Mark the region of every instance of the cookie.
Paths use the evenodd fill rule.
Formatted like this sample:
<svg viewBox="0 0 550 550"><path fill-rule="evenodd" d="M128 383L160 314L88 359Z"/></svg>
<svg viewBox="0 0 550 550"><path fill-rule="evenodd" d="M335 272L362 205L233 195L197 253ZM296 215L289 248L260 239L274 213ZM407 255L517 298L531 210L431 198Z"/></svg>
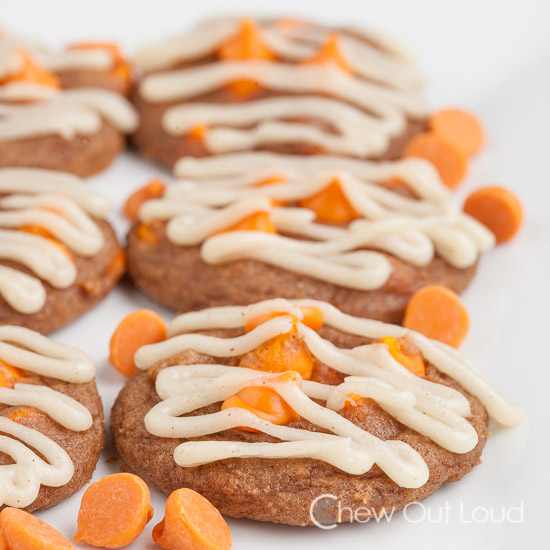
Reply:
<svg viewBox="0 0 550 550"><path fill-rule="evenodd" d="M353 511L360 506L364 517L401 509L430 495L448 481L457 481L477 465L488 434L488 414L505 426L517 425L525 416L521 409L502 398L468 360L455 350L402 327L352 317L325 303L314 300L287 301L279 299L244 307L225 307L180 315L170 324L167 341L139 348L134 360L141 371L128 381L117 398L111 414L111 427L116 447L130 469L160 491L167 493L184 486L202 493L225 515L295 525L319 524L314 504L327 495ZM331 524L347 518L332 517Z"/></svg>
<svg viewBox="0 0 550 550"><path fill-rule="evenodd" d="M27 328L3 325L0 328L0 448L0 507L9 506L32 511L49 508L68 498L79 490L90 480L104 444L104 424L102 404L94 381L95 366L89 357L73 347L54 342Z"/></svg>
<svg viewBox="0 0 550 550"><path fill-rule="evenodd" d="M494 237L486 228L460 211L430 164L420 158L381 163L332 156L308 157L255 152L224 155L202 159L183 158L175 168L182 181L167 187L164 196L144 203L127 239L128 271L135 284L163 305L181 311L231 304L244 305L271 298L316 298L330 302L349 314L399 323L410 296L421 287L430 284L442 284L459 293L466 287L474 275L480 254L494 246Z"/></svg>
<svg viewBox="0 0 550 550"><path fill-rule="evenodd" d="M407 56L383 39L356 29L333 29L305 21L273 20L251 21L231 17L207 20L185 34L142 49L135 55L134 64L142 76L132 97L142 120L132 139L144 155L171 167L181 156L205 156L238 151L263 150L297 154L335 154L384 160L400 158L406 144L412 137L425 129L426 110L422 98L422 76Z"/></svg>
<svg viewBox="0 0 550 550"><path fill-rule="evenodd" d="M6 72L6 67L2 67L0 57L0 167L23 166L67 171L82 176L92 175L105 169L125 147L125 134L134 130L137 125L137 115L130 103L118 94L101 88L77 88L69 90L61 90L59 79L53 74L43 70L26 54L20 53L24 67L20 73L10 71L2 78L2 74Z"/></svg>
<svg viewBox="0 0 550 550"><path fill-rule="evenodd" d="M0 171L0 324L22 325L46 334L72 321L103 299L114 286L124 271L124 256L113 229L105 218L111 206L107 200L88 189L84 182L72 174L37 169L7 168Z"/></svg>
<svg viewBox="0 0 550 550"><path fill-rule="evenodd" d="M57 76L63 88L86 87L103 88L122 95L128 95L132 81L132 69L129 63L123 56L116 44L107 42L85 42L72 44L62 50L51 50L39 42L27 39L8 32L0 32L0 67L4 67L4 72L19 72L22 67L22 61L19 55L21 51L28 52L39 65ZM2 77L2 69L0 69L0 80Z"/></svg>

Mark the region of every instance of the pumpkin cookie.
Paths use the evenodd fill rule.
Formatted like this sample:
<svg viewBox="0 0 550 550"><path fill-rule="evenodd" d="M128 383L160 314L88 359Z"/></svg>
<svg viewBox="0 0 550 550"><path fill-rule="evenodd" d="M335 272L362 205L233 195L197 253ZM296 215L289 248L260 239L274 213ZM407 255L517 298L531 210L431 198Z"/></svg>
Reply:
<svg viewBox="0 0 550 550"><path fill-rule="evenodd" d="M421 95L423 78L407 56L384 39L356 29L333 29L307 21L238 19L231 17L204 21L188 33L139 50L133 61L141 75L133 99L142 120L133 140L143 154L170 167L182 156L204 156L238 151L263 150L297 154L334 154L382 160L400 158L406 144L412 137L425 129L426 110Z"/></svg>
<svg viewBox="0 0 550 550"><path fill-rule="evenodd" d="M158 183L139 191L128 202L127 209L139 217L127 236L128 272L136 284L163 305L182 311L232 304L244 305L271 298L318 298L332 303L349 314L400 323L406 305L412 294L424 285L441 284L459 293L467 286L474 274L480 254L493 246L494 237L486 228L462 212L453 202L431 165L419 158L381 163L332 156L306 157L255 152L224 155L199 159L183 158L175 168L182 181L163 189Z"/></svg>
<svg viewBox="0 0 550 550"><path fill-rule="evenodd" d="M89 357L73 347L54 342L39 334L23 327L1 325L0 330L0 459L0 507L9 506L32 511L52 507L77 492L90 480L104 444L104 424L102 404L94 381L95 366Z"/></svg>
<svg viewBox="0 0 550 550"><path fill-rule="evenodd" d="M89 190L84 182L72 174L37 169L7 168L0 170L0 324L21 325L45 333L52 331L68 323L88 310L105 297L122 275L125 263L124 256L111 225L104 219L111 207L107 200Z"/></svg>
<svg viewBox="0 0 550 550"><path fill-rule="evenodd" d="M350 509L362 508L366 516L399 509L429 496L448 481L457 481L477 465L488 434L488 415L507 427L522 422L524 411L503 399L469 361L452 348L404 328L344 314L330 304L313 300L289 301L278 299L243 307L222 307L181 315L170 324L166 341L141 347L134 356L139 371L124 386L112 410L111 427L117 449L129 468L157 489L168 494L181 487L192 488L210 500L225 515L296 525L322 524L314 505L328 495ZM331 523L347 519L333 517Z"/></svg>
<svg viewBox="0 0 550 550"><path fill-rule="evenodd" d="M137 114L125 98L111 91L99 88L76 88L63 91L59 77L39 66L29 53L18 51L16 56L21 62L14 67L1 66L4 58L0 57L0 167L23 166L67 171L82 176L92 175L105 169L125 147L125 135L137 127Z"/></svg>

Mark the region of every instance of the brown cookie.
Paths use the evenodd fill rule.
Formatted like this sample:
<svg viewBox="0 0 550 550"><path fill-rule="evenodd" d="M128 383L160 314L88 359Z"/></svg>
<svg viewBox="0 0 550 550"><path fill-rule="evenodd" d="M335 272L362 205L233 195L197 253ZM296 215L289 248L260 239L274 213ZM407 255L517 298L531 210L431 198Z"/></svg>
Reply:
<svg viewBox="0 0 550 550"><path fill-rule="evenodd" d="M111 225L101 217L109 210L109 202L85 188L85 183L70 175L56 172L15 168L0 170L0 228L10 249L0 251L0 278L5 277L6 285L0 296L0 324L20 325L45 333L58 329L81 315L105 298L123 274L125 265L124 255ZM38 210L30 209L17 210L11 200L20 192L26 201L44 201L55 192L53 199ZM44 263L51 261L52 253L59 263L43 272L40 265L25 257L25 250L32 251ZM78 210L79 221L68 222L66 217ZM61 193L63 204L57 212L50 211L58 201ZM58 279L67 268L73 273L67 278ZM30 284L26 291L20 297L21 285ZM8 217L19 216L21 225ZM54 233L60 224L64 228ZM77 238L73 240L75 231L79 231ZM79 227L83 218L85 227ZM60 231L71 231L71 235Z"/></svg>
<svg viewBox="0 0 550 550"><path fill-rule="evenodd" d="M171 340L143 348L135 355L138 367L150 370L135 374L120 392L111 414L111 427L116 447L130 469L166 495L181 487L189 487L201 493L225 515L296 525L308 525L324 521L316 516L315 504L321 496L332 495L342 508L361 509L363 514L371 516L404 508L407 504L424 499L449 481L458 481L478 463L488 435L488 415L482 403L494 403L483 382L472 384L466 363L454 352L448 356L459 363L451 377L439 368L449 372L447 352L419 335L398 327L351 318L346 319L349 333L337 327L345 321L333 307L318 301L294 301L295 306L323 309L325 323L314 336L293 324L288 334L273 325L271 332L280 335L271 339L266 325L262 344L241 355L239 349L248 350L252 344L245 343L242 326L256 316L251 308L263 315L268 311L294 311L288 302L279 300L243 308L228 308L181 315L169 327L169 336L189 339ZM469 405L460 422L473 441L462 450L450 451L464 436L454 435L437 443L424 430L424 435L412 427L406 415L399 422L391 407L384 405L384 398L361 398L361 375L357 370L346 391L352 400L332 409L341 417L383 442L393 441L408 445L417 452L427 467L429 475L423 482L406 485L392 479L381 463L364 472L352 474L330 463L327 454L323 460L311 456L267 458L247 454L238 446L250 443L278 443L287 440L284 432L270 437L258 424L259 433L236 428L216 428L230 422L232 409L223 408L214 397L209 404L192 411L184 404L233 385L232 379L226 378L221 386L216 386L216 377L242 371L239 366L250 368L254 357L261 358L257 379L252 373L250 387L265 383L271 365L277 365L277 372L303 368L297 361L305 345L314 359L311 373L303 377L335 391L343 383L347 367L334 356L328 360L338 364L339 372L318 358L321 348L328 345L329 350L354 349L341 356L369 357L368 362L387 369L386 360L370 345L382 346L373 335L394 335L405 356L432 355L438 348L438 367L424 359L423 380L434 384L415 390L415 377L400 388L428 396L432 390L454 400L462 394ZM179 436L183 419L213 414L203 433L187 438ZM287 428L330 433L329 424L324 428L311 419L302 417L286 423ZM197 445L205 441L215 442L225 459L208 458L212 448L207 447L195 457L194 447L190 447L191 458L186 456L185 445L189 441ZM503 409L492 411L498 421L502 421L515 407L499 398ZM163 419L160 429L173 420L166 436L154 435L159 426L154 414ZM165 392L164 399L181 399L180 405L164 403L162 408L153 408L162 401L157 392ZM269 363L269 350L278 346L280 363ZM232 367L218 374L207 370L207 364ZM215 415L221 410L228 414L221 425ZM390 351L393 358L406 366L406 360ZM179 459L190 463L179 465L175 459L181 444ZM255 342L260 337L249 332L245 336ZM469 393L457 379L463 380L473 390ZM216 358L208 354L207 349L216 349ZM159 375L168 377L158 387ZM333 517L331 523L349 519ZM514 422L522 421L519 411ZM314 400L321 406L325 398ZM147 427L143 419L149 412ZM236 328L217 329L222 325ZM369 371L376 378L379 374Z"/></svg>
<svg viewBox="0 0 550 550"><path fill-rule="evenodd" d="M99 71L71 74L67 75L67 86L74 89L60 89L61 83L56 74L43 68L26 52L17 50L10 56L0 56L0 167L21 166L68 171L81 176L89 176L104 170L125 147L125 135L137 127L137 114L129 102L110 88L119 86L119 76ZM15 61L15 67L10 67L10 60Z"/></svg>
<svg viewBox="0 0 550 550"><path fill-rule="evenodd" d="M424 285L439 284L458 292L465 289L474 275L480 254L492 247L495 238L483 226L457 209L431 165L420 159L409 159L381 164L339 157L308 157L252 152L197 159L183 158L177 165L183 181L164 187L155 185L139 191L130 201L136 206L138 220L127 236L128 271L137 286L164 305L180 311L187 311L222 305L244 305L279 296L290 299L313 298L324 300L353 315L400 323L409 298ZM138 207L136 200L145 195L150 198Z"/></svg>
<svg viewBox="0 0 550 550"><path fill-rule="evenodd" d="M143 75L132 98L142 120L132 139L144 155L172 167L179 158L187 156L200 157L230 152L258 150L301 155L335 154L379 160L400 158L409 139L425 129L426 114L421 98L421 76L410 62L390 44L365 32L343 28L335 29L304 21L274 20L241 20L230 18L207 20L184 35L139 50L134 62Z"/></svg>
<svg viewBox="0 0 550 550"><path fill-rule="evenodd" d="M57 379L52 371L50 376L42 376L33 371L39 362L45 373L50 371L51 357L38 350L35 345L49 345L48 353L58 357L60 343L56 344L33 332L19 327L0 326L0 337L3 347L0 355L1 391L10 393L25 392L16 384L30 384L40 390L47 388L56 392L53 397L49 392L47 399L53 399L53 409L60 409L62 418L55 420L47 413L34 406L5 404L0 397L1 430L4 441L0 446L0 463L5 470L11 463L16 468L30 468L30 475L23 471L18 475L28 475L30 489L12 485L4 480L0 508L7 505L23 508L29 512L49 508L70 497L90 481L104 444L104 420L102 404L93 377L93 363L74 348L63 346L63 374L64 380ZM42 477L40 460L44 460L42 454L52 445L68 454L65 458L48 459L52 465L49 476L55 475L57 481L49 481L48 476ZM38 453L34 466L26 464L25 459L16 460L4 445L13 439L18 439L17 445L29 447L27 452ZM82 415L84 410L89 419L68 425L69 417ZM61 409L60 394L73 399L69 409ZM33 355L35 364L28 364L28 358L17 354L23 349ZM81 381L67 381L76 375L77 363L81 372ZM31 438L36 437L36 431L42 436L39 444L30 444Z"/></svg>

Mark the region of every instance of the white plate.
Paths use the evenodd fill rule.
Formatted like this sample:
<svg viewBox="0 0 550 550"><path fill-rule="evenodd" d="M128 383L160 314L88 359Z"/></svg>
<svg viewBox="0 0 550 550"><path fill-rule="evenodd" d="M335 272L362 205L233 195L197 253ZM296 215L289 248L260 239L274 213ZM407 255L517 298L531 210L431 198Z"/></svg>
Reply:
<svg viewBox="0 0 550 550"><path fill-rule="evenodd" d="M321 550L335 547L400 549L435 548L481 550L549 547L545 505L550 488L549 450L550 352L549 346L550 222L550 69L550 2L524 1L520 4L500 1L451 3L425 0L412 2L301 2L279 0L275 3L232 2L232 11L255 12L276 8L281 13L301 13L331 21L350 21L383 29L411 44L427 70L429 81L428 95L433 106L449 104L469 107L481 117L487 132L487 148L471 163L468 179L457 192L457 201L477 186L496 182L512 189L523 199L526 220L522 232L510 243L484 256L477 276L463 297L471 315L471 331L461 349L485 371L502 393L527 408L530 420L515 430L494 428L483 455L483 463L457 484L449 484L407 515L398 512L390 522L344 525L330 531L313 528L296 528L229 519L236 549L299 548ZM128 48L173 33L202 16L226 11L225 2L139 2L98 0L88 3L69 1L32 2L21 0L2 5L2 26L43 37L56 45L65 41L115 37ZM171 316L128 285L117 288L100 306L52 337L81 348L95 360L99 372L97 378L107 415L124 380L107 362L109 338L122 316L139 307L155 308L169 320ZM117 210L112 219L122 237L127 226L117 212L129 192L153 176L169 177L162 169L126 152L108 171L92 180L92 188L111 197ZM70 537L74 535L81 492L55 508L37 515ZM164 496L152 491L155 518L131 548L154 548L149 531L163 516ZM118 471L119 464L106 461L115 454L109 440L93 479Z"/></svg>

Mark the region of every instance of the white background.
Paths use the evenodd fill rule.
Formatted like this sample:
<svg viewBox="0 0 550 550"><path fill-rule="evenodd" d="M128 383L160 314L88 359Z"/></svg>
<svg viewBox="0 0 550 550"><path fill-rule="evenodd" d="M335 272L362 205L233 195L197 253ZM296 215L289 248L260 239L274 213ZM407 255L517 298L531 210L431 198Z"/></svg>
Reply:
<svg viewBox="0 0 550 550"><path fill-rule="evenodd" d="M479 550L549 548L546 504L550 490L549 446L550 358L549 339L550 227L550 3L544 0L502 1L342 1L212 1L60 1L0 0L0 26L42 39L54 46L70 41L117 39L128 53L138 46L184 29L200 17L225 13L302 15L330 22L352 22L383 31L411 47L428 76L428 98L432 108L454 104L474 110L483 121L488 136L485 150L471 163L468 178L456 193L458 201L477 186L496 183L512 188L521 198L525 208L525 225L515 240L484 256L473 284L463 297L471 315L471 331L461 349L482 367L503 394L525 406L530 420L512 431L494 427L483 456L483 463L458 484L449 484L427 501L424 521L419 508L410 514L411 523L398 513L389 524L345 525L330 531L229 520L236 549L302 548L319 550L336 547L400 549L435 548ZM154 307L169 320L170 316L128 285L119 287L102 305L52 337L79 347L95 358L106 415L124 380L107 362L109 336L123 315L139 307ZM127 227L117 212L129 192L152 176L170 177L161 169L126 152L106 173L92 179L93 188L110 196L116 209L113 219L122 238ZM70 537L74 534L81 493L40 516ZM131 548L154 548L149 531L163 516L164 497L152 491L155 518ZM93 479L118 470L119 464L106 462L114 453L109 440ZM523 523L501 522L503 508L523 506ZM472 518L483 519L479 506L492 511L493 521L475 523ZM439 518L448 503L449 522Z"/></svg>

